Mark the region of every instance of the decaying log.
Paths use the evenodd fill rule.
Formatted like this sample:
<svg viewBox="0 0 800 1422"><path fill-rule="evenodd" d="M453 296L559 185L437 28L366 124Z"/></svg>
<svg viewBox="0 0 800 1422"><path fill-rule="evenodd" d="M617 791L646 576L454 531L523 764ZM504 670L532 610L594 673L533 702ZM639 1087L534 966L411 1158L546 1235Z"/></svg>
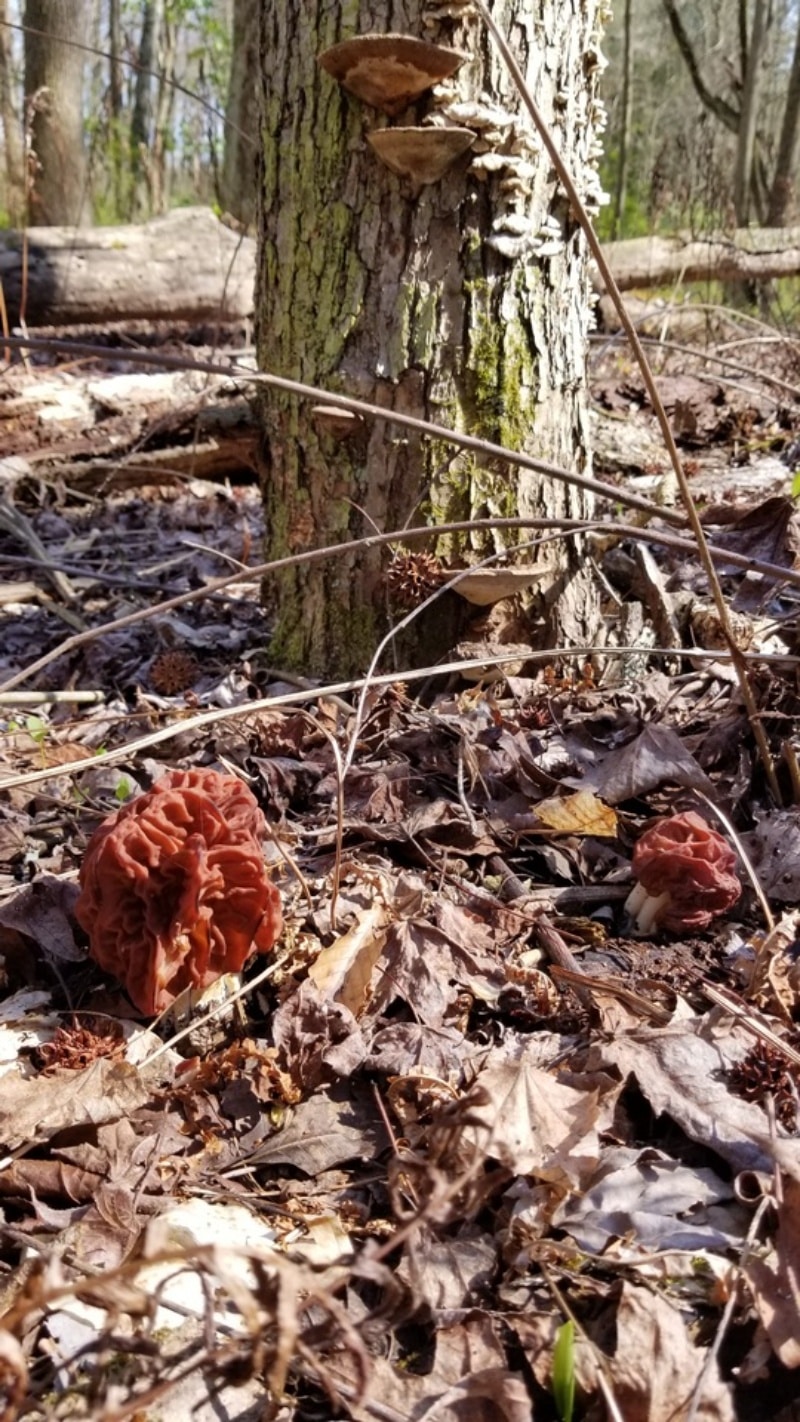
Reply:
<svg viewBox="0 0 800 1422"><path fill-rule="evenodd" d="M725 281L761 281L796 274L800 271L800 228L772 229L747 228L703 238L691 237L686 234L670 237L655 236L616 242L606 245L605 252L618 286L623 291L707 280ZM602 290L599 276L595 275L596 289Z"/></svg>
<svg viewBox="0 0 800 1422"><path fill-rule="evenodd" d="M74 488L108 489L143 484L168 484L188 474L198 477L221 476L256 467L258 428L241 380L192 371L104 375L61 369L28 373L19 367L7 373L0 387L0 443L5 459L40 476L56 471Z"/></svg>
<svg viewBox="0 0 800 1422"><path fill-rule="evenodd" d="M209 320L241 320L252 310L255 266L255 241L232 231L218 220L208 208L183 208L140 225L88 229L40 228L0 233L0 274L10 325L15 327L23 320L30 326L152 319ZM27 255L27 281L23 273Z"/></svg>

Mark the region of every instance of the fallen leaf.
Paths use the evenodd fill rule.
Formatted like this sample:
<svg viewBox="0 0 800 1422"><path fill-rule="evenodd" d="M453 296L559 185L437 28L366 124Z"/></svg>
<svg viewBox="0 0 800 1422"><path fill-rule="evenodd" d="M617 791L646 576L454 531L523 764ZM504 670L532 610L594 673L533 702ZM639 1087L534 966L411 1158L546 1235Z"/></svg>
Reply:
<svg viewBox="0 0 800 1422"><path fill-rule="evenodd" d="M659 1293L626 1283L621 1286L615 1321L616 1345L614 1356L607 1362L614 1399L625 1422L675 1422L686 1415L707 1360L707 1350L695 1346L690 1339L681 1312ZM694 1416L697 1422L735 1422L734 1402L730 1388L721 1381L715 1362L703 1379Z"/></svg>
<svg viewBox="0 0 800 1422"><path fill-rule="evenodd" d="M478 1127L470 1125L465 1128L465 1135L515 1174L536 1176L563 1186L577 1185L595 1172L600 1152L597 1130L598 1104L596 1092L562 1085L551 1075L533 1064L523 1052L519 1059L500 1063L478 1072L475 1085L485 1094L486 1102L471 1109L470 1119L480 1122Z"/></svg>
<svg viewBox="0 0 800 1422"><path fill-rule="evenodd" d="M600 837L615 837L617 832L617 817L614 811L589 791L582 790L563 797L553 797L539 802L535 807L535 817L540 824L558 833L592 835Z"/></svg>
<svg viewBox="0 0 800 1422"><path fill-rule="evenodd" d="M373 969L380 958L386 939L386 926L389 920L389 910L385 904L377 903L358 915L351 929L322 950L309 968L309 976L316 984L323 998L335 999L357 1017L368 1000Z"/></svg>
<svg viewBox="0 0 800 1422"><path fill-rule="evenodd" d="M26 1079L5 1077L0 1102L0 1139L7 1150L44 1141L65 1129L100 1124L126 1117L150 1098L151 1088L138 1069L126 1062L99 1059L85 1069Z"/></svg>

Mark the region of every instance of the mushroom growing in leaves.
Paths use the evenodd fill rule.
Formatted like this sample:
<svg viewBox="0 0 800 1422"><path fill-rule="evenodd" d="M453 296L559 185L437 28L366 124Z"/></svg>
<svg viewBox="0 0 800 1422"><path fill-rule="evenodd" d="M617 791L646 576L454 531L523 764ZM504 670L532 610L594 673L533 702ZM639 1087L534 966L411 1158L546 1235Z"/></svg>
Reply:
<svg viewBox="0 0 800 1422"><path fill-rule="evenodd" d="M706 927L713 917L723 913L737 901L741 893L741 884L735 871L737 856L725 839L693 810L657 820L643 832L635 847L632 863L632 873L637 882L624 907L636 921L638 931L644 934L662 926L676 933L686 929Z"/></svg>
<svg viewBox="0 0 800 1422"><path fill-rule="evenodd" d="M80 873L81 890L75 914L90 939L90 957L122 983L135 1006L146 1016L163 1011L184 988L204 988L225 973L239 971L252 952L267 952L274 946L282 926L279 894L268 878L260 842L267 826L253 794L237 778L208 769L170 772L142 795L107 818L90 839Z"/></svg>

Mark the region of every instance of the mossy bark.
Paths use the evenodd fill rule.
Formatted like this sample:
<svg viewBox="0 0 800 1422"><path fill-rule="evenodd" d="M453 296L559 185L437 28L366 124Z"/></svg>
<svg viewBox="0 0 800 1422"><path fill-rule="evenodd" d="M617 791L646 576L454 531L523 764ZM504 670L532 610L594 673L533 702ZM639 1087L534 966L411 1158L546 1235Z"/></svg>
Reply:
<svg viewBox="0 0 800 1422"><path fill-rule="evenodd" d="M495 440L574 469L589 470L585 367L590 309L585 243L504 67L477 17L446 18L446 5L415 0L308 0L301 6L260 0L264 163L259 195L257 338L260 367ZM427 518L431 522L490 515L587 516L591 507L582 492L510 466L497 467L384 422L364 427L346 443L321 432L308 405L269 391L263 397L263 483L269 559ZM379 163L364 134L390 120L346 94L316 63L320 51L344 38L367 32L413 34L464 50L471 56L456 75L448 118L477 128L476 145L439 182L414 189ZM276 616L273 660L314 673L348 674L363 670L386 623L385 550L294 569L272 582L265 592ZM593 160L599 0L495 0L492 14L507 34L580 187L596 188ZM579 641L591 634L596 614L595 592L575 544L555 543L542 550L553 570L537 614L547 607L546 638ZM500 544L476 535L457 548L431 534L438 552L472 560ZM416 124L443 103L430 94L393 123Z"/></svg>

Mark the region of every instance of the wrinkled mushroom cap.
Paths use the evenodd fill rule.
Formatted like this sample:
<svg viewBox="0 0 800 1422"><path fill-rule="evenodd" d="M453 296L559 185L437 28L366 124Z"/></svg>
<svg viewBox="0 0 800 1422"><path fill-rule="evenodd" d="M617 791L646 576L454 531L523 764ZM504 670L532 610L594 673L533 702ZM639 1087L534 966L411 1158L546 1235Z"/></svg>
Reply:
<svg viewBox="0 0 800 1422"><path fill-rule="evenodd" d="M737 855L724 837L715 830L695 811L687 812L659 819L646 829L636 844L632 862L632 872L639 885L627 901L630 910L646 916L648 927L662 926L674 931L706 927L712 918L724 912L737 901L741 893L741 885L736 872ZM647 901L657 901L650 912Z"/></svg>
<svg viewBox="0 0 800 1422"><path fill-rule="evenodd" d="M150 789L106 819L90 840L80 872L80 892L75 915L90 938L90 957L122 983L134 1004L147 1016L164 1010L186 987L204 988L224 973L239 971L253 951L270 951L282 926L279 895L267 876L260 842L266 825L254 796L238 779L210 770L172 771Z"/></svg>
<svg viewBox="0 0 800 1422"><path fill-rule="evenodd" d="M458 50L443 47L412 36L392 33L360 35L334 45L319 55L318 62L332 77L357 98L393 116L400 113L423 93L455 72L467 56Z"/></svg>
<svg viewBox="0 0 800 1422"><path fill-rule="evenodd" d="M438 182L457 159L473 145L476 136L472 130L458 127L395 127L375 130L367 134L367 139L381 160L394 172L418 185Z"/></svg>

